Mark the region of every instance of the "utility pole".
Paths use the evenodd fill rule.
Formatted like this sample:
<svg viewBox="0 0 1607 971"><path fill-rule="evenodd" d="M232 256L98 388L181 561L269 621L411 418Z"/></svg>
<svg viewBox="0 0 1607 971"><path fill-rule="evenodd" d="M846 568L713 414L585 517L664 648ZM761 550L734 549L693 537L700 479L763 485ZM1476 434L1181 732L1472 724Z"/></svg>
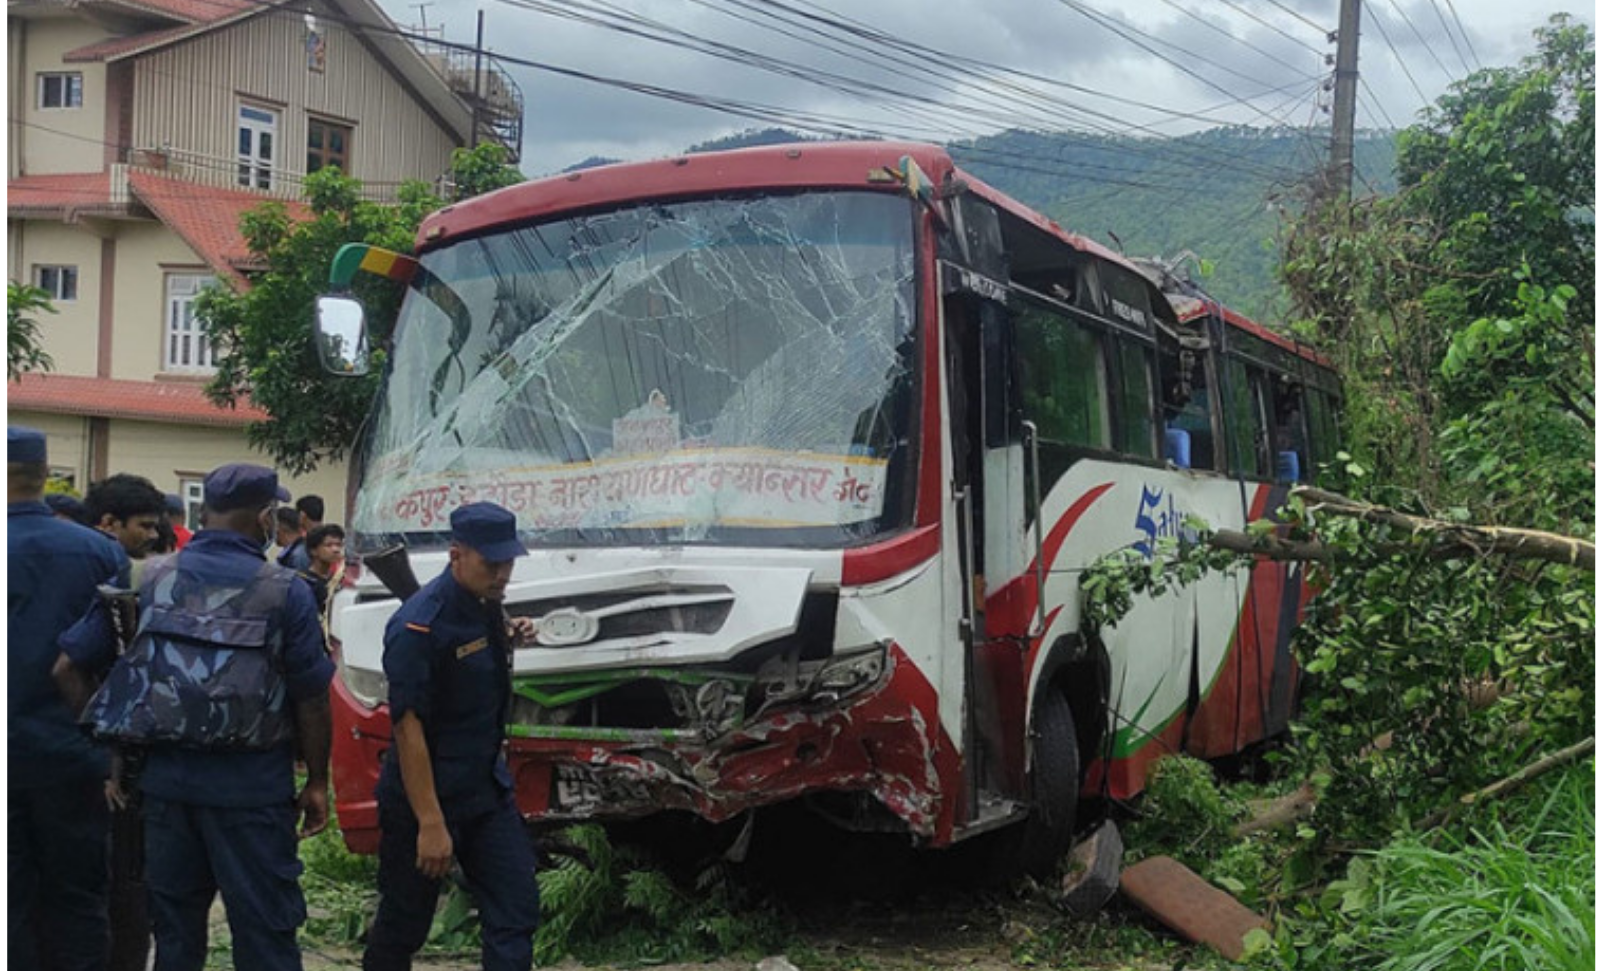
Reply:
<svg viewBox="0 0 1607 971"><path fill-rule="evenodd" d="M477 13L477 27L475 49L474 84L474 95L472 101L472 119L470 149L476 148L479 142L481 103L481 85L484 23L484 12L481 8Z"/></svg>
<svg viewBox="0 0 1607 971"><path fill-rule="evenodd" d="M1330 199L1349 200L1354 170L1354 132L1358 81L1359 23L1362 0L1340 0L1340 19L1337 34L1337 56L1331 139L1331 150L1326 194Z"/></svg>

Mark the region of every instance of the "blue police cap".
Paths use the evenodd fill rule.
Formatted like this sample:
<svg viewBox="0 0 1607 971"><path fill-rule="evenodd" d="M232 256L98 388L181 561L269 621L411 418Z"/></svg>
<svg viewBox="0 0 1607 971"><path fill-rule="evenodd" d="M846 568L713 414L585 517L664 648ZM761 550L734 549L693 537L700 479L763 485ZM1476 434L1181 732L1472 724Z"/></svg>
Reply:
<svg viewBox="0 0 1607 971"><path fill-rule="evenodd" d="M87 515L87 510L83 502L73 496L63 493L49 493L44 496L44 501L54 513L68 516L77 521L84 521Z"/></svg>
<svg viewBox="0 0 1607 971"><path fill-rule="evenodd" d="M506 561L529 554L517 537L517 526L514 514L496 504L488 502L477 502L462 506L452 512L450 518L452 540L474 549L489 561L496 562Z"/></svg>
<svg viewBox="0 0 1607 971"><path fill-rule="evenodd" d="M167 513L181 515L185 513L185 505L183 499L177 494L168 493L164 495L164 508Z"/></svg>
<svg viewBox="0 0 1607 971"><path fill-rule="evenodd" d="M43 433L35 429L22 426L8 426L8 463L43 463L47 462L46 439Z"/></svg>
<svg viewBox="0 0 1607 971"><path fill-rule="evenodd" d="M204 502L208 508L219 512L265 505L276 499L282 502L290 500L290 493L278 484L277 474L270 468L247 463L236 463L219 467L207 475L203 483Z"/></svg>

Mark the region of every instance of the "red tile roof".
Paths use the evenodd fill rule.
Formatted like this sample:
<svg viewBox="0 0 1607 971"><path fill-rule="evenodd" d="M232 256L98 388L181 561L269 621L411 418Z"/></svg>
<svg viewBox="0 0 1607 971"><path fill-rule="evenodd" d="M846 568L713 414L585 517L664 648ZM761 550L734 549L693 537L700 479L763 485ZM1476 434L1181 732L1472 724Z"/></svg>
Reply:
<svg viewBox="0 0 1607 971"><path fill-rule="evenodd" d="M94 62L115 59L120 56L136 52L194 34L199 34L211 29L211 25L188 24L138 34L110 38L82 47L70 50L63 55L64 62Z"/></svg>
<svg viewBox="0 0 1607 971"><path fill-rule="evenodd" d="M7 184L7 207L9 213L22 214L28 211L53 211L84 208L106 208L112 206L109 173L103 172L25 176L9 180Z"/></svg>
<svg viewBox="0 0 1607 971"><path fill-rule="evenodd" d="M129 182L133 195L185 241L200 256L234 286L242 288L248 285L239 268L251 265L253 258L239 229L240 216L270 199L255 192L200 185L143 171L129 170ZM286 207L292 220L304 220L312 217L309 208L298 202L285 202Z"/></svg>
<svg viewBox="0 0 1607 971"><path fill-rule="evenodd" d="M224 19L245 10L266 5L254 0L118 0L123 6L193 23L203 23Z"/></svg>
<svg viewBox="0 0 1607 971"><path fill-rule="evenodd" d="M254 406L243 405L231 410L217 407L206 398L201 384L190 382L137 381L52 374L30 373L7 385L7 408L14 409L97 417L133 419L156 422L219 426L243 426L250 422L267 420L269 415Z"/></svg>

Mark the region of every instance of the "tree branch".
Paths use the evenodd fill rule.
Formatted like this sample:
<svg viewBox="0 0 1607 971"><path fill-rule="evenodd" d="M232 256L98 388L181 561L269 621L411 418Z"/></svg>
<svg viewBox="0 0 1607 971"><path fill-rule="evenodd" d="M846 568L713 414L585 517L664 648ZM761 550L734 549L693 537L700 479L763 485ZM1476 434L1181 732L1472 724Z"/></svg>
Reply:
<svg viewBox="0 0 1607 971"><path fill-rule="evenodd" d="M1474 792L1463 795L1457 802L1418 821L1414 827L1419 830L1425 830L1441 825L1458 813L1484 800L1501 796L1523 785L1553 768L1571 761L1594 751L1594 738L1591 736L1567 748L1550 754L1524 767L1517 772Z"/></svg>

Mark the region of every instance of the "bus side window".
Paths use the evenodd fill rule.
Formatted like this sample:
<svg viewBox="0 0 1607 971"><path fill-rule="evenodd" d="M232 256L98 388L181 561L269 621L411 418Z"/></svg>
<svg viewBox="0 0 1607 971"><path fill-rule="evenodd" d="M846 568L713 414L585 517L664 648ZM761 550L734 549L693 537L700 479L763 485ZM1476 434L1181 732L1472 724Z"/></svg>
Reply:
<svg viewBox="0 0 1607 971"><path fill-rule="evenodd" d="M1293 481L1308 480L1316 468L1310 463L1311 451L1305 428L1305 410L1303 406L1303 389L1284 375L1279 378L1274 395L1274 419L1273 446L1275 454L1293 453L1296 475L1285 476L1280 465L1278 478Z"/></svg>
<svg viewBox="0 0 1607 971"><path fill-rule="evenodd" d="M1173 344L1163 347L1161 355L1161 373L1165 427L1169 438L1179 431L1188 437L1190 459L1186 467L1210 471L1216 467L1216 439L1205 351L1192 351Z"/></svg>
<svg viewBox="0 0 1607 971"><path fill-rule="evenodd" d="M1148 348L1135 340L1120 338L1117 342L1117 360L1121 383L1117 420L1119 432L1118 450L1126 454L1152 459L1156 458L1156 444L1152 356Z"/></svg>
<svg viewBox="0 0 1607 971"><path fill-rule="evenodd" d="M1308 387L1305 391L1305 400L1313 463L1312 474L1316 472L1316 464L1331 462L1338 450L1338 437L1328 396L1315 388Z"/></svg>
<svg viewBox="0 0 1607 971"><path fill-rule="evenodd" d="M1227 363L1223 396L1229 446L1229 471L1241 475L1266 478L1272 475L1272 463L1268 448L1269 440L1266 403L1266 380L1263 372L1248 367L1242 362L1234 360Z"/></svg>
<svg viewBox="0 0 1607 971"><path fill-rule="evenodd" d="M1071 465L1073 448L1111 449L1111 424L1107 405L1108 381L1101 335L1067 317L1038 306L1027 306L1015 312L1016 348L1022 380L1022 402L1024 417L1036 425L1041 445L1043 485L1045 491Z"/></svg>

